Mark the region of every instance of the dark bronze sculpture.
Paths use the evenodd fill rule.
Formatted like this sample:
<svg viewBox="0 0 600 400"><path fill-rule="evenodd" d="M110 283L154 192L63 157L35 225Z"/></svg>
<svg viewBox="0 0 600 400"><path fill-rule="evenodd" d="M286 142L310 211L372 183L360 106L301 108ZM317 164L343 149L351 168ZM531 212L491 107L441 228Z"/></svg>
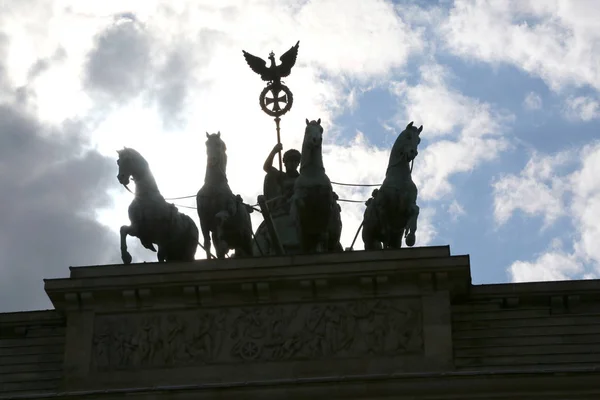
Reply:
<svg viewBox="0 0 600 400"><path fill-rule="evenodd" d="M294 149L289 149L281 160L280 117L290 110L293 101L292 94L280 79L289 75L296 61L299 42L280 57L281 65L276 65L273 51L269 56L270 66L264 60L243 51L246 62L267 84L260 96L261 109L276 119L277 141L262 167L266 173L263 186L263 195L257 196L263 219L253 238L250 214L254 210L230 189L226 174L227 161L226 148L220 133L206 134L207 164L204 184L196 196L198 212L207 258L211 257L211 234L218 259L224 258L232 248L237 256L258 256L343 251L340 241L342 224L339 200L325 171L322 155L323 131L321 120L311 121L307 119L301 153ZM136 196L129 209L131 226L121 226L121 242L122 258L125 263L131 263L125 240L127 235L139 237L144 247L156 251L154 243L158 244L158 257L159 261L180 260L193 260L199 235L198 229L190 218L178 212L175 206L167 203L160 193L145 161L135 150L125 149L119 152L119 180L126 188L131 175L136 182ZM423 127L415 128L411 122L395 141L391 153L385 179L380 188L373 191L372 196L367 202L361 226L356 234L355 241L361 229L365 250L388 248L400 248L404 238L408 247L415 244L419 208L416 203L418 192L411 175ZM279 169L273 167L273 159L279 154ZM272 98L265 97L268 92L272 92Z"/></svg>
<svg viewBox="0 0 600 400"><path fill-rule="evenodd" d="M269 230L266 219L270 218L282 247L283 252L290 254L299 253L299 244L294 223L290 218L290 202L293 194L295 181L299 175L298 168L301 158L300 151L293 149L286 151L284 155L285 172L279 170L272 166L274 156L282 150L282 145L277 143L271 151L264 164L263 168L266 173L263 188L263 195L269 215L263 215L265 219L258 228L255 235L256 239L254 254L259 255L279 254L279 248L272 238L273 234Z"/></svg>
<svg viewBox="0 0 600 400"><path fill-rule="evenodd" d="M296 61L299 45L299 41L279 58L282 62L278 67L275 62L275 57L273 52L269 53L270 66L266 67L266 61L247 52L242 50L244 56L248 64L252 69L255 72L260 75L263 80L272 83L277 84L281 82L281 78L286 77L290 74L292 68Z"/></svg>
<svg viewBox="0 0 600 400"><path fill-rule="evenodd" d="M197 249L199 232L193 220L188 216L179 212L175 206L166 202L159 190L147 162L135 149L125 148L117 152L119 157L117 161L119 168L117 178L126 188L132 177L135 183L135 196L129 207L128 212L131 225L120 227L121 254L124 264L132 263L132 257L127 250L126 235L138 237L145 248L157 252L158 261L193 261ZM158 252L154 246L154 244L158 245Z"/></svg>
<svg viewBox="0 0 600 400"><path fill-rule="evenodd" d="M275 60L275 56L272 51L269 55L270 64L267 68L266 61L243 50L242 51L247 63L253 71L260 75L261 79L268 82L267 86L260 95L260 105L264 112L274 117L279 117L291 109L293 98L291 91L281 82L281 78L287 77L291 73L291 69L295 64L298 52L299 45L299 41L280 57L281 65L276 65ZM267 98L266 96L268 92L272 92L272 98ZM281 91L285 93L282 97L278 96ZM282 109L279 103L286 103ZM272 109L267 108L272 104Z"/></svg>
<svg viewBox="0 0 600 400"><path fill-rule="evenodd" d="M289 213L289 202L294 190L294 184L299 175L298 168L300 164L301 154L297 149L291 149L285 152L283 158L283 162L285 166L285 172L278 170L272 166L273 160L276 154L282 150L282 144L275 145L265 162L263 168L267 174L265 177L263 191L266 198L270 203L270 208L273 215Z"/></svg>
<svg viewBox="0 0 600 400"><path fill-rule="evenodd" d="M235 196L229 186L226 174L227 158L225 145L219 132L215 134L206 134L207 164L204 184L197 194L197 209L204 241L204 248L208 258L210 258L211 236L214 243L217 258L224 259L230 249L234 249L236 257L252 255L252 226L249 214L254 210L250 207L244 204L240 196Z"/></svg>
<svg viewBox="0 0 600 400"><path fill-rule="evenodd" d="M277 138L277 144L281 143L280 132L280 126L281 116L288 112L291 108L293 103L293 96L288 87L284 85L280 79L289 75L296 61L299 45L299 40L296 44L280 57L281 63L278 67L275 63L274 52L269 53L270 66L266 67L266 62L262 59L246 52L242 51L247 63L253 71L260 75L262 79L268 83L259 96L259 103L262 110L267 114L273 117L276 124ZM282 171L282 166L281 151L279 151L279 170ZM272 97L266 97L270 91ZM280 96L280 92L285 93ZM280 103L284 104L283 108Z"/></svg>
<svg viewBox="0 0 600 400"><path fill-rule="evenodd" d="M419 208L416 203L418 192L417 188L411 178L412 168L410 164L418 154L418 147L423 126L416 128L411 121L399 136L393 145L384 181L380 188L373 191L372 198L367 201L367 206L364 213L362 239L366 250L374 250L384 248L401 248L403 237L406 237L406 245L410 247L415 244Z"/></svg>
<svg viewBox="0 0 600 400"><path fill-rule="evenodd" d="M322 157L322 141L323 129L319 120L310 122L306 118L306 126L302 148L300 174L295 182L291 208L291 215L296 224L297 232L303 253L321 252L344 251L339 242L342 228L340 215L341 209L336 201L336 196L333 191L331 183L325 172Z"/></svg>

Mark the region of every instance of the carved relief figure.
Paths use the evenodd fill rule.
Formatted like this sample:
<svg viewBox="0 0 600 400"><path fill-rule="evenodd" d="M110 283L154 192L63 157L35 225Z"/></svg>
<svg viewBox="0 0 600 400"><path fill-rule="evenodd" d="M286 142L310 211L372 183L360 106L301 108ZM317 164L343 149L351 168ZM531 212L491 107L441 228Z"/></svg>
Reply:
<svg viewBox="0 0 600 400"><path fill-rule="evenodd" d="M334 196L331 183L325 172L322 156L323 129L320 120L309 122L307 118L302 150L300 173L294 184L294 194L292 198L291 215L295 222L302 250L303 253L338 251L342 250L339 240L341 235L341 218L339 218L340 209Z"/></svg>
<svg viewBox="0 0 600 400"><path fill-rule="evenodd" d="M210 258L211 240L211 232L217 258L224 258L230 249L235 249L235 257L246 256L252 256L252 227L250 214L254 210L243 203L241 197L234 195L229 186L226 174L227 160L226 147L219 132L215 134L206 133L207 164L204 184L197 194L197 208L204 241L204 248L207 254L207 258Z"/></svg>
<svg viewBox="0 0 600 400"><path fill-rule="evenodd" d="M193 261L198 243L198 228L190 217L179 212L175 206L166 202L160 192L146 160L135 149L125 148L117 152L119 157L117 161L119 169L117 177L120 183L127 187L131 177L135 183L135 196L128 210L131 225L120 227L121 254L124 264L132 263L132 258L127 249L126 236L138 237L145 248L157 252L158 261ZM154 246L154 244L158 245L158 252Z"/></svg>
<svg viewBox="0 0 600 400"><path fill-rule="evenodd" d="M417 220L419 213L419 208L416 203L418 191L416 186L412 180L411 174L412 170L410 164L418 154L418 146L421 140L420 135L423 127L416 128L411 121L407 126L405 130L399 135L392 148L385 179L380 188L373 192L373 197L367 203L367 207L364 214L362 237L366 251L384 248L401 248L404 236L407 246L413 246L416 240Z"/></svg>
<svg viewBox="0 0 600 400"><path fill-rule="evenodd" d="M367 300L348 303L340 302L255 307L224 310L183 311L175 313L140 316L101 316L95 324L93 363L97 369L150 368L196 365L194 364L298 360L366 356L392 356L401 354L421 352L423 348L419 301L404 300Z"/></svg>

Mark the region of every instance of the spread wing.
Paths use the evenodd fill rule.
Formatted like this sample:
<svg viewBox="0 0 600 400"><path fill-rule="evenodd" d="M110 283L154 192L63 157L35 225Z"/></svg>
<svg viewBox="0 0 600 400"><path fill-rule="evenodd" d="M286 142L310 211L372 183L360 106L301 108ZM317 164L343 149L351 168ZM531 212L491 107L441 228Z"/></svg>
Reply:
<svg viewBox="0 0 600 400"><path fill-rule="evenodd" d="M277 67L280 77L287 77L290 73L292 68L295 64L298 52L299 45L299 41L285 53L280 57L282 63Z"/></svg>
<svg viewBox="0 0 600 400"><path fill-rule="evenodd" d="M247 52L243 50L242 51L245 59L247 63L254 72L260 75L263 80L268 80L264 78L269 72L266 66L266 61Z"/></svg>

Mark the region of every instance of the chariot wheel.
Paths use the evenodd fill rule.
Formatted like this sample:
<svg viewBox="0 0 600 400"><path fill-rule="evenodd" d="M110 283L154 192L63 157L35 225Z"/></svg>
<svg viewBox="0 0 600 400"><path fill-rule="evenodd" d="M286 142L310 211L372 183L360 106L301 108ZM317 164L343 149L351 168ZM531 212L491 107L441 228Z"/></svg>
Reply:
<svg viewBox="0 0 600 400"><path fill-rule="evenodd" d="M242 358L247 361L252 361L256 360L260 356L261 348L256 342L252 341L247 341L242 344L239 351Z"/></svg>

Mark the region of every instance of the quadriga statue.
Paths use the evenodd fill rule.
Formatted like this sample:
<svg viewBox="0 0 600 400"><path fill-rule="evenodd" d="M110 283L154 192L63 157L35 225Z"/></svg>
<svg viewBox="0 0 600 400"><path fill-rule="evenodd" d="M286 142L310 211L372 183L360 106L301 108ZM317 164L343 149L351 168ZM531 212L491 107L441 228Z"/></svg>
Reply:
<svg viewBox="0 0 600 400"><path fill-rule="evenodd" d="M321 150L323 129L320 124L320 120L310 122L306 120L307 124L301 153L294 149L286 151L283 158L286 172L280 171L272 166L275 155L283 149L281 143L275 146L265 161L264 170L267 174L264 183L264 195L275 230L285 254L297 254L311 252L342 251L340 240L342 226L341 217L341 208L337 203L338 197L332 190L331 184L324 170ZM273 239L269 233L266 222L265 221L257 228L254 255L273 255L277 253Z"/></svg>
<svg viewBox="0 0 600 400"><path fill-rule="evenodd" d="M418 153L417 147L421 141L420 136L423 126L416 128L411 121L404 131L400 133L392 148L384 182L379 189L374 190L372 198L367 201L367 206L364 213L362 237L364 244L365 250L372 250L386 248L401 248L404 237L408 247L415 245L419 208L416 203L418 191L411 177L412 169L411 165Z"/></svg>
<svg viewBox="0 0 600 400"><path fill-rule="evenodd" d="M117 162L119 169L117 177L119 182L127 188L131 177L135 183L135 196L129 207L128 212L131 225L120 227L121 253L122 259L125 264L130 264L133 260L127 249L126 236L138 237L145 248L157 252L158 261L193 261L197 249L199 232L197 227L193 220L188 216L179 212L173 204L167 203L158 188L147 161L135 149L125 148L117 152L118 156ZM158 247L158 252L154 245L155 243Z"/></svg>
<svg viewBox="0 0 600 400"><path fill-rule="evenodd" d="M227 162L226 147L220 133L212 134L207 133L206 149L207 153L207 163L204 184L197 194L197 209L204 241L204 248L206 252L207 259L211 258L211 232L217 258L223 259L231 249L235 250L235 257L253 256L252 243L252 226L249 214L253 211L252 207L244 204L241 197L234 195L229 186L226 173Z"/></svg>

